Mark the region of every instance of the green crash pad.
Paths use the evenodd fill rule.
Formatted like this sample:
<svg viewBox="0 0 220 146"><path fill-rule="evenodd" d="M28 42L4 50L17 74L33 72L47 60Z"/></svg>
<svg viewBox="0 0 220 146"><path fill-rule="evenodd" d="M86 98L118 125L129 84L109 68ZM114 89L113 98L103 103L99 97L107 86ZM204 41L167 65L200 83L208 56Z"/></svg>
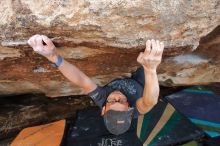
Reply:
<svg viewBox="0 0 220 146"><path fill-rule="evenodd" d="M137 129L137 134L140 139L144 144L146 146L159 146L174 145L184 143L188 141L202 138L204 136L204 132L202 131L198 128L184 116L174 109L172 105L160 99L160 100L156 106L149 112L145 115L139 116L138 120Z"/></svg>
<svg viewBox="0 0 220 146"><path fill-rule="evenodd" d="M189 88L165 97L168 101L170 103L180 112L190 119L193 123L199 127L204 130L204 132L211 137L213 137L220 136L220 96L216 94L216 93L204 86L196 86Z"/></svg>

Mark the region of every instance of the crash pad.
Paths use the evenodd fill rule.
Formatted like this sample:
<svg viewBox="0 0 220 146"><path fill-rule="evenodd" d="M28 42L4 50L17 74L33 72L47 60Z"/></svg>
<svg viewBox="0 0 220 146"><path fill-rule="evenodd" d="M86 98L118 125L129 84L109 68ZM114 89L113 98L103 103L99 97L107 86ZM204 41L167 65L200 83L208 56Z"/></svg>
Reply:
<svg viewBox="0 0 220 146"><path fill-rule="evenodd" d="M145 146L158 146L173 145L183 143L187 141L199 139L204 136L204 132L198 128L189 120L173 108L173 106L168 103L164 101L160 100L156 106L152 110L146 114L141 116L137 119L133 119L132 124L129 130L125 133L121 135L117 136L110 134L105 127L102 117L100 115L100 109L95 107L83 110L78 113L76 121L67 123L69 127L65 136L63 140L63 146L65 145L69 146L72 144L83 146L119 146L143 146L143 142Z"/></svg>
<svg viewBox="0 0 220 146"><path fill-rule="evenodd" d="M176 109L187 117L195 124L202 129L211 137L213 137L220 136L220 96L218 95L214 92L205 88L205 86L195 86L190 88L189 88L165 97Z"/></svg>
<svg viewBox="0 0 220 146"><path fill-rule="evenodd" d="M63 136L65 125L65 120L62 120L58 121L47 124L31 127L23 129L13 141L10 146L59 146L61 142Z"/></svg>
<svg viewBox="0 0 220 146"><path fill-rule="evenodd" d="M151 111L144 115L138 117L137 134L140 139L144 144L144 146L160 146L171 145L175 145L187 142L187 141L199 139L203 137L204 133L185 117L180 113L174 109L172 105L161 99L160 99L158 103Z"/></svg>
<svg viewBox="0 0 220 146"><path fill-rule="evenodd" d="M96 107L90 107L83 110L78 111L77 114L76 119L72 118L38 126L26 128L20 132L16 139L12 142L11 146L25 146L34 145L38 146L53 145L70 146L74 145L79 146L122 146L144 146L158 146L173 145L183 143L192 140L196 140L204 136L204 132L198 128L188 119L179 112L175 110L173 106L162 99L160 99L155 107L145 115L140 115L137 119L133 119L130 129L126 133L116 136L109 133L104 124L100 108Z"/></svg>

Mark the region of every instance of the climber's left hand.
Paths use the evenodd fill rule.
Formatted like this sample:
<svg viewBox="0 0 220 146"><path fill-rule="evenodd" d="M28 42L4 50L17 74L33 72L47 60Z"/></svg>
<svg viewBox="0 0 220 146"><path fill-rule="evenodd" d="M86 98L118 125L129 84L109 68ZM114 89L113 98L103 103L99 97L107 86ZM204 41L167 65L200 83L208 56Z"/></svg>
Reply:
<svg viewBox="0 0 220 146"><path fill-rule="evenodd" d="M153 40L149 40L146 42L146 46L145 51L140 53L137 59L138 62L143 66L145 70L151 70L155 71L160 63L161 63L162 56L164 48L164 43L159 41L160 40L155 40L151 39Z"/></svg>

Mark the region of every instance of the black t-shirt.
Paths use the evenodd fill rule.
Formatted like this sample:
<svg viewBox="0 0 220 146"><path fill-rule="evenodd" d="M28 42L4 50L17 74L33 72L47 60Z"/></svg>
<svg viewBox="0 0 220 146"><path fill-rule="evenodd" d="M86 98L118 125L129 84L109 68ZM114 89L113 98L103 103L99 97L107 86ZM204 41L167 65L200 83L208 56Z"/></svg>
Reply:
<svg viewBox="0 0 220 146"><path fill-rule="evenodd" d="M143 87L135 80L131 78L125 78L123 79L118 79L114 80L108 84L102 87L98 86L97 87L94 91L90 92L88 95L92 98L96 105L102 108L102 107L106 101L107 98L109 94L116 90L121 91L127 98L129 105L134 108L134 116L132 117L137 118L138 116L138 111L136 107L136 102L143 94Z"/></svg>
<svg viewBox="0 0 220 146"><path fill-rule="evenodd" d="M136 130L137 124L138 119L133 119L130 127L128 131L122 134L118 135L114 135L110 133L109 132L106 128L102 116L100 115L100 111L101 110L96 107L89 107L89 108L81 110L77 113L77 115L76 120L67 120L64 134L65 133L62 140L61 146L117 146L143 146L143 144L138 138L136 134Z"/></svg>

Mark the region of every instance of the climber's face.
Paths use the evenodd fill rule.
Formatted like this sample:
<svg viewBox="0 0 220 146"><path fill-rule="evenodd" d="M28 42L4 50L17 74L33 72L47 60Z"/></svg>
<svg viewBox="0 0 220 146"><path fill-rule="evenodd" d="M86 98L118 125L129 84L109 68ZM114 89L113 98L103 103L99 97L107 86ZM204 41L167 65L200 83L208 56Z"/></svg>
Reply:
<svg viewBox="0 0 220 146"><path fill-rule="evenodd" d="M115 135L118 135L128 131L131 124L133 113L134 109L129 107L129 105L127 99L125 95L119 91L114 91L108 96L107 101L105 106L103 106L102 113L102 114L104 121L106 127L109 132Z"/></svg>
<svg viewBox="0 0 220 146"><path fill-rule="evenodd" d="M107 111L112 110L121 111L125 111L129 109L129 105L127 99L127 98L124 94L119 91L114 91L107 97L107 101L105 106L103 106L102 113L103 116Z"/></svg>

